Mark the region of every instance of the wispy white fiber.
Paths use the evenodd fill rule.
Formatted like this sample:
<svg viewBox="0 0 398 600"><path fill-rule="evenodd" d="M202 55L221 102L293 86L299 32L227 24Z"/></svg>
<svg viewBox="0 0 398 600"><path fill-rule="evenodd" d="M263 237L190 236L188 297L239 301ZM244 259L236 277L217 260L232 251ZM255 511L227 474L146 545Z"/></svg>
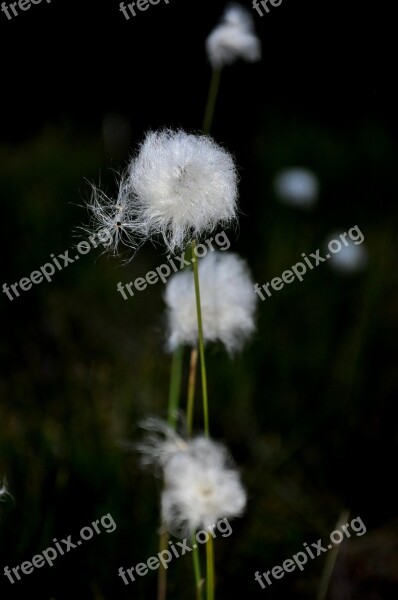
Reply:
<svg viewBox="0 0 398 600"><path fill-rule="evenodd" d="M290 168L281 171L276 177L274 183L274 190L281 202L303 208L311 208L317 202L319 191L319 182L317 176L310 170L302 168Z"/></svg>
<svg viewBox="0 0 398 600"><path fill-rule="evenodd" d="M254 23L251 14L243 7L237 4L230 4L226 9L220 23L210 34L206 40L206 49L210 63L215 67L221 67L231 64L240 58L249 62L255 62L261 60L261 43L254 30Z"/></svg>
<svg viewBox="0 0 398 600"><path fill-rule="evenodd" d="M94 235L105 246L106 250L115 255L119 254L119 245L122 243L127 247L134 250L137 248L135 229L132 214L131 200L132 196L131 189L127 180L121 177L119 184L118 195L116 200L110 199L101 189L93 187L91 201L87 204L91 219L89 228L82 229L88 234Z"/></svg>
<svg viewBox="0 0 398 600"><path fill-rule="evenodd" d="M253 292L253 282L246 262L234 253L211 252L199 261L199 271L203 330L205 342L221 341L231 354L239 350L255 329L255 312L257 297ZM168 326L168 349L173 350L181 344L196 345L198 340L197 314L193 274L189 269L173 275L168 281L165 292L165 301L167 306Z"/></svg>
<svg viewBox="0 0 398 600"><path fill-rule="evenodd" d="M136 446L141 456L141 464L144 466L153 466L162 469L174 453L187 450L187 444L180 435L164 421L158 418L150 417L142 422L141 426L148 432L143 441Z"/></svg>

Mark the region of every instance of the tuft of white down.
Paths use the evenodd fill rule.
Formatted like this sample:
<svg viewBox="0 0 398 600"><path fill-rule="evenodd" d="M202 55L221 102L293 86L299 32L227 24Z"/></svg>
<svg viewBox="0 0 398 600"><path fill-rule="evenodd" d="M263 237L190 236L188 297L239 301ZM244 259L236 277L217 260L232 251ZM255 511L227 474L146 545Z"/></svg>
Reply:
<svg viewBox="0 0 398 600"><path fill-rule="evenodd" d="M246 262L234 253L224 254L220 252L212 252L199 261L199 274L203 332L205 342L221 341L226 347L229 353L233 353L240 349L255 329L255 313L257 297L253 292L253 282ZM168 281L165 292L168 320L168 349L173 350L181 344L196 345L198 340L197 314L193 274L190 269L173 275Z"/></svg>
<svg viewBox="0 0 398 600"><path fill-rule="evenodd" d="M261 44L259 39L254 32L254 23L251 14L244 8L237 4L232 4L227 7L224 13L220 23L209 35L206 40L206 49L209 60L213 67L219 68L231 64L240 58L248 62L255 62L261 59Z"/></svg>

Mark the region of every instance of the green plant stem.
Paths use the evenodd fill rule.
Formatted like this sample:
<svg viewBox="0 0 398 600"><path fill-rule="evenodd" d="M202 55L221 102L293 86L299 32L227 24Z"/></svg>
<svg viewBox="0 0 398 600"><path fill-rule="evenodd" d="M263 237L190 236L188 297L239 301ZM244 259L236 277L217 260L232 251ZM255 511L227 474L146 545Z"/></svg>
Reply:
<svg viewBox="0 0 398 600"><path fill-rule="evenodd" d="M202 318L200 294L199 274L198 263L195 252L196 242L192 239L192 251L193 257L192 261L194 278L197 313L198 329L198 338L200 359L203 405L204 429L206 437L209 437L209 418L208 403L207 380L204 346Z"/></svg>
<svg viewBox="0 0 398 600"><path fill-rule="evenodd" d="M194 573L195 577L196 589L196 600L202 600L202 592L203 580L201 574L199 551L196 540L194 531L192 538L192 550Z"/></svg>
<svg viewBox="0 0 398 600"><path fill-rule="evenodd" d="M167 419L168 425L174 429L176 428L179 401L179 397L181 382L183 355L183 347L179 346L173 353L172 359L168 407L168 415Z"/></svg>
<svg viewBox="0 0 398 600"><path fill-rule="evenodd" d="M190 361L190 366L188 383L187 402L187 434L189 438L192 434L193 424L193 417L194 403L195 391L196 377L198 357L198 348L194 346L191 350Z"/></svg>
<svg viewBox="0 0 398 600"><path fill-rule="evenodd" d="M211 131L213 121L220 83L221 72L221 68L213 68L209 90L203 124L203 132L207 134Z"/></svg>
<svg viewBox="0 0 398 600"><path fill-rule="evenodd" d="M167 572L166 568L161 564L159 567L158 579L157 594L157 600L166 600L167 580ZM167 550L168 546L169 536L168 532L162 531L159 538L159 551L161 552Z"/></svg>
<svg viewBox="0 0 398 600"><path fill-rule="evenodd" d="M213 539L211 534L206 544L206 565L207 577L206 581L207 595L207 600L214 600L215 580L214 557L214 552Z"/></svg>
<svg viewBox="0 0 398 600"><path fill-rule="evenodd" d="M171 367L169 392L167 421L169 426L175 430L177 422L179 400L182 374L183 352L183 347L179 346L173 353ZM167 582L167 570L162 566L160 565L158 575L157 600L166 600ZM167 550L168 546L169 536L168 532L163 530L163 524L159 539L159 551Z"/></svg>

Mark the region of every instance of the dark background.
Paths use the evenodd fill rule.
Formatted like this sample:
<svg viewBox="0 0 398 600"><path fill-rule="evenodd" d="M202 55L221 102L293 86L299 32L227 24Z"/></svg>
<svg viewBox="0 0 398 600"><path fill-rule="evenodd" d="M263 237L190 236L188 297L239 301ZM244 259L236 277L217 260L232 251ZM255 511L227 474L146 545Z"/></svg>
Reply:
<svg viewBox="0 0 398 600"><path fill-rule="evenodd" d="M398 441L397 426L397 206L396 55L393 14L371 2L327 3L286 1L261 18L252 12L264 50L261 64L239 63L224 70L212 134L233 152L240 168L240 230L231 233L232 248L247 259L256 282L265 283L299 260L299 255L317 250L330 233L358 225L365 236L370 261L365 272L344 278L323 266L259 305L257 333L242 353L231 361L217 345L208 349L212 433L227 443L240 467L250 500L244 517L233 523L234 535L215 544L219 600L235 592L255 597L315 599L326 558L309 561L303 574L295 571L264 592L253 579L254 571L267 571L313 541L329 535L344 507L363 519L369 531L342 544L330 584L328 599L396 599L398 590L397 495L394 489ZM131 445L142 436L137 422L149 414L165 415L170 359L164 351L164 307L159 284L126 302L116 291L117 281L129 282L165 260L162 250L147 244L128 266L94 252L11 302L2 294L0 473L6 475L13 498L0 506L0 598L33 596L46 600L155 597L156 572L125 587L116 573L156 554L159 483L141 470ZM54 1L35 6L9 21L0 12L0 196L2 212L2 282L14 283L75 244L74 229L88 220L84 205L93 182L115 192L114 170L122 169L147 130L167 126L200 132L210 76L203 41L218 20L225 3L162 2L126 22L116 3ZM53 537L77 536L81 528L110 511L118 526L113 534L104 533L11 586L2 573L4 566L19 565L52 544ZM278 169L297 164L315 170L321 182L320 202L311 213L277 204L271 184ZM170 598L193 597L191 560L182 558L169 569Z"/></svg>

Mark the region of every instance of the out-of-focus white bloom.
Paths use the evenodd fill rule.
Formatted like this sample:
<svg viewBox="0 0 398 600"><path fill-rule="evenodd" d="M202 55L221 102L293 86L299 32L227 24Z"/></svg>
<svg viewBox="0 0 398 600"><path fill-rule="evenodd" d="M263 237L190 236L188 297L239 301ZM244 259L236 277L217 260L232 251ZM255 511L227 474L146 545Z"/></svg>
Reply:
<svg viewBox="0 0 398 600"><path fill-rule="evenodd" d="M153 421L153 430L158 426L158 434L156 438L152 432L148 442L139 447L144 453L144 464L154 464L162 467L164 486L161 499L162 521L170 531L178 530L192 533L196 529L214 525L220 518L240 516L244 510L247 498L238 473L225 447L221 444L203 436L198 436L185 441L160 421Z"/></svg>
<svg viewBox="0 0 398 600"><path fill-rule="evenodd" d="M199 269L201 302L203 333L205 342L221 341L230 353L239 350L255 328L254 315L257 301L257 297L253 292L253 282L245 261L233 253L226 254L215 252L209 254L199 261ZM165 292L165 300L167 305L169 334L168 341L168 349L173 350L181 344L196 345L198 341L198 335L197 314L193 274L189 269L173 275L168 281Z"/></svg>
<svg viewBox="0 0 398 600"><path fill-rule="evenodd" d="M319 191L319 183L317 177L312 171L302 168L292 168L281 171L276 177L274 183L274 190L280 200L285 203L303 208L310 208L317 202Z"/></svg>
<svg viewBox="0 0 398 600"><path fill-rule="evenodd" d="M0 501L4 501L6 497L6 496L10 496L10 495L6 486L6 481L4 480L0 488Z"/></svg>
<svg viewBox="0 0 398 600"><path fill-rule="evenodd" d="M348 238L346 238L347 242L351 242L346 247L341 241L341 250L333 254L329 252L330 256L329 262L331 267L336 271L348 274L357 272L362 270L366 267L368 260L368 253L366 247L362 244L355 244ZM338 233L334 237L328 238L339 240Z"/></svg>
<svg viewBox="0 0 398 600"><path fill-rule="evenodd" d="M212 231L219 224L228 226L236 217L237 185L237 177L235 165L231 155L221 147L209 136L188 134L182 131L163 130L158 132L150 132L142 144L138 155L132 162L129 168L129 182L135 196L132 208L135 217L134 226L139 235L145 238L155 234L161 234L171 251L184 245L187 239Z"/></svg>
<svg viewBox="0 0 398 600"><path fill-rule="evenodd" d="M210 61L213 67L221 67L232 63L241 58L249 62L254 62L261 59L261 44L259 38L255 35L253 20L251 14L244 8L237 4L230 4L224 12L221 22L210 34L206 40L206 50Z"/></svg>
<svg viewBox="0 0 398 600"><path fill-rule="evenodd" d="M246 493L242 485L237 470L231 466L227 451L224 446L204 437L198 437L189 442L187 450L174 454L166 464L164 470L165 488L162 494L161 503L163 522L171 528L186 528L191 532L199 528L205 528L217 522L220 518L241 516L246 504Z"/></svg>

